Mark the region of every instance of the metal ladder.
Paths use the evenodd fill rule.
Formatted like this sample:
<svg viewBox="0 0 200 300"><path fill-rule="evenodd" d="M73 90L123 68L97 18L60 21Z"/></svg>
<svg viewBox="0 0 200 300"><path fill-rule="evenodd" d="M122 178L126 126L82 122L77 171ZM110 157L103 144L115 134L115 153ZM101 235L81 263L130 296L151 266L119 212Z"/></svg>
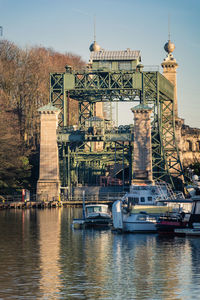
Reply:
<svg viewBox="0 0 200 300"><path fill-rule="evenodd" d="M172 188L170 184L163 181L158 181L157 180L156 185L161 196L161 199L166 200L176 200L177 198L184 199L185 199L185 198L182 192L175 193L172 189ZM163 186L166 187L167 193L167 195L164 193Z"/></svg>

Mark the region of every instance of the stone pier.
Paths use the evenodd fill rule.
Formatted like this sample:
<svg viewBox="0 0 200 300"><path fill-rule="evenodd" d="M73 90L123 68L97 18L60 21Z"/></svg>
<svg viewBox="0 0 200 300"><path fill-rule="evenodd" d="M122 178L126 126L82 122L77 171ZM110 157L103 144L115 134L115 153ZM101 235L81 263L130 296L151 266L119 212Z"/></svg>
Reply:
<svg viewBox="0 0 200 300"><path fill-rule="evenodd" d="M134 155L133 160L133 183L153 183L152 166L152 157L151 134L151 123L150 116L152 112L152 109L146 105L141 104L131 109L134 114L134 141L133 145L134 151L133 150Z"/></svg>
<svg viewBox="0 0 200 300"><path fill-rule="evenodd" d="M60 187L59 172L59 165L58 150L56 128L57 130L59 109L49 104L38 110L40 114L40 160L39 175L39 179L37 183L37 200L42 201L40 200L48 201L59 200Z"/></svg>

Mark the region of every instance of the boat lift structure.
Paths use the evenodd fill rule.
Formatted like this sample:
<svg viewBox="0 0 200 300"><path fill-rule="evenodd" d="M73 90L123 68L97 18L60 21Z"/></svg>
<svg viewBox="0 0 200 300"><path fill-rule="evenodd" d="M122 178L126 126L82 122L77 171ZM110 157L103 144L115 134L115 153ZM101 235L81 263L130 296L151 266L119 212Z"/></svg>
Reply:
<svg viewBox="0 0 200 300"><path fill-rule="evenodd" d="M70 190L72 186L89 185L98 185L108 174L110 170L114 170L117 164L121 166L121 178L117 182L116 173L114 182L121 185L130 184L132 179L132 163L134 155L133 142L133 126L127 126L114 128L111 120L102 119L97 117L95 111L96 103L100 102L108 105L114 102L130 102L134 105L141 104L147 105L152 108L151 124L152 142L152 155L153 179L158 180L164 180L170 182L174 188L178 180L183 178L183 170L181 165L175 132L174 91L174 85L161 74L157 71L144 71L142 66L138 60L131 64L129 68L116 67L116 63L123 62L123 59L110 60L109 65L104 52L104 57L95 60L95 55L100 57L101 53L93 54L93 60L89 68L75 72L70 66L66 66L66 71L63 73L54 73L50 74L50 101L52 105L60 109L59 124L57 139L59 146L60 173L62 186L66 187ZM78 126L76 130L69 125L69 103L70 99L78 101ZM101 148L96 147L97 143Z"/></svg>

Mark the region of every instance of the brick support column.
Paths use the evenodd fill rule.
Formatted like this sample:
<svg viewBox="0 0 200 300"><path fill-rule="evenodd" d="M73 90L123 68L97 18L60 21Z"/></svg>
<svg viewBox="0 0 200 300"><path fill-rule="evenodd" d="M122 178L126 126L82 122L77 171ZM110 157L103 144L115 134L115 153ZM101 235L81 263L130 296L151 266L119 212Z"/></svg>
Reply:
<svg viewBox="0 0 200 300"><path fill-rule="evenodd" d="M141 182L139 181L146 182L153 182L152 167L152 157L151 134L151 122L150 117L152 110L150 107L141 104L131 109L134 114L134 136L133 151L134 155L133 160L133 182Z"/></svg>
<svg viewBox="0 0 200 300"><path fill-rule="evenodd" d="M50 201L59 199L60 188L59 171L59 165L58 150L56 130L57 129L58 119L59 110L50 104L49 104L39 109L40 117L40 158L39 175L39 179L37 183L37 200L43 200Z"/></svg>

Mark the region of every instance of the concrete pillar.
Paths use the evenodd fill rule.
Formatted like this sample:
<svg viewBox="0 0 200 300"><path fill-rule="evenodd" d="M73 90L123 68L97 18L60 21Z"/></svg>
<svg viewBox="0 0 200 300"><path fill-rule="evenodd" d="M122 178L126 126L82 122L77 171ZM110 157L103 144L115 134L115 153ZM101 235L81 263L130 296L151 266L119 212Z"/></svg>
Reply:
<svg viewBox="0 0 200 300"><path fill-rule="evenodd" d="M141 104L131 109L134 114L134 131L133 154L133 182L136 183L141 182L145 183L153 182L152 165L152 156L151 133L151 123L150 116L152 112L152 109L146 105Z"/></svg>
<svg viewBox="0 0 200 300"><path fill-rule="evenodd" d="M40 114L40 158L39 175L39 179L37 183L37 200L43 200L50 201L59 199L60 188L59 171L59 165L58 150L56 130L57 129L59 109L49 104L38 110Z"/></svg>

